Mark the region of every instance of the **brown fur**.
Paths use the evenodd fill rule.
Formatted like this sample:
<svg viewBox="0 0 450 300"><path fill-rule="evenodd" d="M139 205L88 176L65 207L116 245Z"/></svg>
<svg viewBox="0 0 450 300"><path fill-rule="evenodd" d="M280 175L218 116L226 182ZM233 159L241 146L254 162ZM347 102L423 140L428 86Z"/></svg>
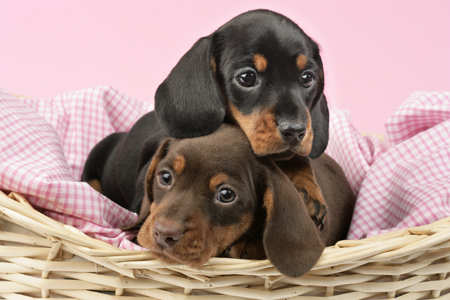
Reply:
<svg viewBox="0 0 450 300"><path fill-rule="evenodd" d="M217 224L213 221L218 218L208 212L215 209L220 215L221 206L227 207L234 204L213 203L212 208L207 208L208 204L201 200L203 195L214 195L220 186L227 186L236 185L238 179L234 169L230 172L227 164L234 166L240 165L248 167L250 162L242 157L238 164L228 163L231 159L237 155L236 150L242 150L246 148L248 154L252 153L249 146L243 147L235 145L229 134L223 135L226 130L222 130L221 138L217 137L217 141L206 137L179 141L168 139L159 149L150 165L147 174L146 188L147 194L153 197L145 200L151 202L149 211L144 212L146 219L139 232L137 238L139 244L148 249L157 257L167 263L182 263L194 267L202 266L211 257L220 254L249 230L255 218L256 201L250 201L253 190L250 186L238 194L246 201L242 211L236 211L236 207L227 208L232 209L235 220L227 225ZM166 247L158 243L154 237L154 227L156 222L167 228L177 228L178 232L183 232L182 237L173 247ZM180 157L184 158L183 172L176 172L175 167L173 176L176 183L173 187L163 186L155 178L161 170L167 170L167 166L177 166ZM212 151L219 153L216 157L217 163L225 167L223 172L217 171L218 167L213 167L208 164L199 165L197 160L211 155ZM231 152L223 157L227 150L217 145L218 141L225 138L234 149L227 149ZM238 141L246 143L245 138L241 134ZM239 137L234 133L234 138ZM231 174L235 175L230 179ZM207 185L202 185L203 181Z"/></svg>
<svg viewBox="0 0 450 300"><path fill-rule="evenodd" d="M98 182L105 196L140 215L136 224L129 224L126 229L142 225L137 237L138 243L153 252L155 256L169 264L183 264L198 268L213 256L255 259L267 257L282 274L293 277L301 276L313 267L325 247L345 238L351 218L355 198L342 170L326 153L314 160L296 154L289 160L275 161L268 157L259 157L255 155L245 133L237 126L224 124L212 135L182 140L165 137L153 113L141 118L129 133L116 133L104 139L91 151L82 176L86 182ZM326 213L328 219L324 224L316 221ZM325 210L322 202L324 198L329 209ZM322 191L316 194L310 192L315 190Z"/></svg>
<svg viewBox="0 0 450 300"><path fill-rule="evenodd" d="M172 204L180 207L179 203L171 204L164 203L160 205L152 203L150 208L151 214L148 216L140 230L137 237L139 244L151 251L158 258L169 264L175 264L180 263L195 267L199 267L205 263L209 257L213 256L217 251L217 247L211 242L214 236L212 229L207 222L198 211L191 211L190 221L188 225L182 228L187 232L183 235L183 239L174 247L168 248L155 243L153 236L153 227L156 221L163 222L165 226L184 226L178 220L167 216L166 212L173 208ZM184 214L189 214L185 210Z"/></svg>
<svg viewBox="0 0 450 300"><path fill-rule="evenodd" d="M156 153L147 173L146 194L151 196L147 201L151 202L149 214L139 232L138 237L139 244L148 249L158 258L169 264L180 263L194 267L201 267L211 256L222 256L238 258L257 259L268 257L277 269L284 274L294 277L302 275L312 267L320 256L325 245L330 245L345 237L349 224L354 203L354 197L342 171L332 159L325 155L311 163L307 157L295 156L289 161L273 161L267 158L258 158L252 154L250 146L244 133L233 126L223 125L217 132L209 136L184 140L168 139ZM159 244L154 236L154 228L156 221L168 228L177 228L177 232L183 232L181 239L170 247ZM328 211L329 217L323 231L319 231L310 217L311 211L315 209L314 201L327 199L327 205L333 209ZM167 170L181 155L185 160L183 172L178 173L174 171L172 175L177 184L172 187L163 186L155 177L162 170ZM218 203L216 191L222 187L232 188L237 194L235 202L229 203ZM306 194L303 186L316 185L316 172L324 194ZM227 210L235 219L227 225L221 223L229 221L229 216L221 221L220 217ZM320 187L314 186L311 190L317 189L321 191ZM241 200L243 206L236 206ZM204 161L208 157L208 164ZM204 164L199 165L201 159Z"/></svg>
<svg viewBox="0 0 450 300"><path fill-rule="evenodd" d="M100 181L97 179L95 179L90 181L87 183L98 192L101 193L102 193L102 189Z"/></svg>
<svg viewBox="0 0 450 300"><path fill-rule="evenodd" d="M249 115L243 115L233 104L229 104L231 113L248 138L256 155L263 156L268 154L280 152L289 147L284 144L278 132L273 114L273 109L267 109L263 111L256 111Z"/></svg>
<svg viewBox="0 0 450 300"><path fill-rule="evenodd" d="M329 125L329 114L326 98L324 94L324 73L319 47L298 25L283 15L267 10L253 10L237 16L209 35L199 39L184 55L159 87L155 95L155 110L161 125L170 136L178 138L190 138L212 133L223 123L236 124L242 128L250 142L254 153L259 156L269 156L273 159L288 159L295 155L306 156L315 159L323 153L328 143ZM310 215L320 227L326 221L325 216L326 206L315 183L298 186L298 190L303 190L314 199L310 204ZM253 78L246 82L242 78Z"/></svg>
<svg viewBox="0 0 450 300"><path fill-rule="evenodd" d="M302 54L298 56L296 61L298 69L301 71L305 68L308 61L307 57L303 54Z"/></svg>
<svg viewBox="0 0 450 300"><path fill-rule="evenodd" d="M170 136L180 138L200 136L214 132L223 123L238 123L247 134L256 127L242 125L256 125L257 121L268 121L269 114L271 124L262 124L270 129L261 141L262 145L250 139L253 150L260 155L276 154L287 150L300 155L316 158L325 150L328 140L329 112L324 94L323 66L318 45L294 22L283 15L267 10L252 10L237 16L219 28L210 35L199 39L184 55L159 87L155 95L155 111L162 126ZM304 142L300 136L298 128L307 126L309 134L315 133L316 137ZM247 82L242 82L239 78L255 78ZM307 83L302 81L303 75L309 75ZM299 148L299 143L308 144Z"/></svg>
<svg viewBox="0 0 450 300"><path fill-rule="evenodd" d="M216 70L217 68L216 63L214 58L212 58L210 63L210 67L214 75L215 73L216 75Z"/></svg>
<svg viewBox="0 0 450 300"><path fill-rule="evenodd" d="M326 207L326 203L322 194L322 192L316 182L314 171L311 167L310 161L307 157L295 156L289 162L285 161L278 161L277 164L289 178L296 189L303 197L305 201L305 204L310 216L314 216L316 214L315 219L325 219L325 215L327 211ZM318 203L320 208L317 208Z"/></svg>
<svg viewBox="0 0 450 300"><path fill-rule="evenodd" d="M185 165L185 158L181 155L180 155L176 157L175 158L173 161L173 170L179 175L183 172Z"/></svg>
<svg viewBox="0 0 450 300"><path fill-rule="evenodd" d="M265 72L265 71L267 67L267 63L268 63L266 58L261 54L257 54L253 57L253 61L256 69L257 70L260 72Z"/></svg>
<svg viewBox="0 0 450 300"><path fill-rule="evenodd" d="M251 114L247 115L242 114L233 104L229 104L230 111L233 117L246 134L256 155L261 156L287 151L290 147L289 143L285 142L280 135L277 126L276 119L274 116L274 109L272 108L265 109L261 111L256 111ZM306 133L301 143L298 143L294 148L296 153L306 156L311 150L313 138L313 133L308 112L308 118L306 130Z"/></svg>
<svg viewBox="0 0 450 300"><path fill-rule="evenodd" d="M83 177L86 182L97 178L104 193L119 204L136 212L140 212L139 221L146 220L137 239L165 262L197 266L224 249L225 256L255 258L268 257L280 272L289 276L300 276L309 270L316 262L324 247L344 237L350 221L354 198L344 174L337 164L323 153L328 143L329 114L324 89L323 66L318 45L287 17L267 10L257 10L244 13L232 19L210 35L199 39L180 60L157 90L155 97L155 110L142 117L128 133L114 134L94 150L87 163ZM217 194L221 188L229 188L236 192L237 198L230 203L218 203ZM169 246L165 246L155 227L176 233ZM170 172L174 179L172 184L163 184L157 179L161 172ZM222 173L228 176L225 181L211 179ZM185 163L174 163L174 159L182 154ZM254 81L242 82L239 78L254 78ZM167 135L186 140L165 139ZM223 123L238 125L240 129Z"/></svg>
<svg viewBox="0 0 450 300"><path fill-rule="evenodd" d="M269 187L267 188L264 194L264 196L263 200L264 206L267 212L266 223L269 221L270 215L273 209L273 204L274 199L273 198L273 194Z"/></svg>
<svg viewBox="0 0 450 300"><path fill-rule="evenodd" d="M227 175L223 173L218 173L220 174L215 175L211 178L209 186L211 191L216 191L217 187L221 184L226 183L228 179L228 175Z"/></svg>
<svg viewBox="0 0 450 300"><path fill-rule="evenodd" d="M301 143L300 143L295 147L294 148L296 153L302 156L307 156L307 155L311 150L313 142L313 136L314 136L311 124L311 120L309 114L309 112L307 112L307 116L306 131L305 135Z"/></svg>

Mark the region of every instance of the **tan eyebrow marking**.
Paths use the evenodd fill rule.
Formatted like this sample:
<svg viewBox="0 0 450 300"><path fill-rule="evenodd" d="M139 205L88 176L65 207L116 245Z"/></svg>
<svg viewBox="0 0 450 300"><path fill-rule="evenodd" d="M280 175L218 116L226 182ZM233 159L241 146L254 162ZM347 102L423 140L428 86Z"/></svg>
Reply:
<svg viewBox="0 0 450 300"><path fill-rule="evenodd" d="M261 54L256 54L255 56L254 54L253 61L255 65L255 67L259 72L263 72L266 70L267 66L267 59Z"/></svg>
<svg viewBox="0 0 450 300"><path fill-rule="evenodd" d="M221 184L225 183L228 180L229 176L223 173L219 173L219 174L213 176L210 181L210 186L209 186L211 191L216 191L216 187Z"/></svg>
<svg viewBox="0 0 450 300"><path fill-rule="evenodd" d="M303 54L302 54L298 56L296 61L298 69L301 70L303 70L305 67L308 61L307 57Z"/></svg>
<svg viewBox="0 0 450 300"><path fill-rule="evenodd" d="M177 155L173 161L173 166L172 166L174 171L179 175L182 173L185 167L185 160L184 156L180 155Z"/></svg>

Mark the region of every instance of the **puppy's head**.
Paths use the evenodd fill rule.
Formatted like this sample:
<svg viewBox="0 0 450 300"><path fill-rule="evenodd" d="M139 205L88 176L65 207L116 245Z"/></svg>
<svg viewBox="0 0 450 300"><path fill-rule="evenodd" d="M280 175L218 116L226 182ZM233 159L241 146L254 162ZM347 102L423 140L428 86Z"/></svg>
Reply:
<svg viewBox="0 0 450 300"><path fill-rule="evenodd" d="M300 276L310 269L318 259L323 249L316 228L308 215L303 201L293 185L277 166L268 159L259 159L252 153L252 149L245 135L239 128L224 124L214 133L204 137L180 140L168 139L161 145L148 169L146 181L146 200L150 202L150 213L137 235L139 244L153 252L156 257L168 263L179 263L194 267L202 266L210 257L227 252L227 256L247 259L268 257L279 271L289 276Z"/></svg>
<svg viewBox="0 0 450 300"><path fill-rule="evenodd" d="M171 136L180 137L190 137L203 135L213 132L227 118L238 124L244 131L255 153L260 156L293 152L304 156L317 157L325 150L328 140L328 110L326 100L323 94L324 82L323 68L318 45L310 38L291 20L279 14L265 10L256 10L239 15L221 27L212 34L199 40L182 58L158 89L155 98L155 110L162 125Z"/></svg>
<svg viewBox="0 0 450 300"><path fill-rule="evenodd" d="M147 218L138 235L138 243L152 251L156 257L169 263L180 263L195 267L202 266L210 257L218 255L249 230L253 223L258 210L258 196L254 184L254 170L253 166L256 162L251 153L251 148L245 138L237 127L233 129L231 125L225 125L210 136L182 140L168 139L161 145L148 170L146 181L146 197L151 201L150 214Z"/></svg>

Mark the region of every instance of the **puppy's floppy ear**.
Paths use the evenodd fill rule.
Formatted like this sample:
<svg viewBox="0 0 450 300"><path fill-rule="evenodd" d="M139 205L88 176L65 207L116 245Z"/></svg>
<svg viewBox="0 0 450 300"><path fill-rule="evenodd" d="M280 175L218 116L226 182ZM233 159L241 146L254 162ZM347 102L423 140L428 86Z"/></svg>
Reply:
<svg viewBox="0 0 450 300"><path fill-rule="evenodd" d="M145 180L145 198L147 198L149 202L149 203L153 202L153 180L155 176L155 172L158 165L166 156L168 152L171 145L176 140L172 138L166 138L161 144L153 158L150 164L146 173Z"/></svg>
<svg viewBox="0 0 450 300"><path fill-rule="evenodd" d="M329 137L329 113L326 99L325 95L322 95L317 102L311 109L311 121L313 132L313 142L311 151L309 155L310 158L318 158L325 150L327 146Z"/></svg>
<svg viewBox="0 0 450 300"><path fill-rule="evenodd" d="M136 193L136 197L142 198L140 199L134 199L137 203L141 202L140 208L135 208L134 211L138 211L138 220L134 223L128 226L121 227L122 230L129 230L140 227L142 223L150 213L150 205L153 201L152 188L152 184L155 173L156 168L161 161L166 156L171 143L173 142L173 139L167 137L161 144L152 159L144 166L139 175L138 178L137 188L144 191L141 193Z"/></svg>
<svg viewBox="0 0 450 300"><path fill-rule="evenodd" d="M290 277L297 277L303 275L313 267L323 252L324 246L321 241L316 227L308 214L304 201L287 176L271 161L265 159L264 164L266 168L265 176L266 188L264 196L264 205L267 211L267 216L266 225L263 237L263 242L266 254L268 258L277 270L283 274Z"/></svg>
<svg viewBox="0 0 450 300"><path fill-rule="evenodd" d="M222 123L226 114L224 102L214 75L215 65L212 55L211 44L212 37L208 36L200 39L194 45L180 60L162 84L158 87L155 97L155 110L159 121L163 128L170 136L178 138L188 138L206 135L215 131Z"/></svg>
<svg viewBox="0 0 450 300"><path fill-rule="evenodd" d="M309 157L314 159L319 157L325 150L327 146L329 137L329 113L326 98L323 93L324 85L324 78L322 73L321 77L322 81L320 89L320 97L310 110L312 127L314 136L312 148ZM313 52L313 58L323 72L323 63L321 58L319 45L311 39L310 40Z"/></svg>

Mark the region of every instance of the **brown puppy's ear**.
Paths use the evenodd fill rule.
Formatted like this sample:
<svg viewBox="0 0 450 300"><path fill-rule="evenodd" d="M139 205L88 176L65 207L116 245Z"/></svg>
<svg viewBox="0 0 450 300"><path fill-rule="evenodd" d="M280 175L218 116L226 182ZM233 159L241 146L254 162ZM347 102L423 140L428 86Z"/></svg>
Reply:
<svg viewBox="0 0 450 300"><path fill-rule="evenodd" d="M329 137L329 113L326 98L323 94L315 105L311 110L311 121L313 132L313 142L311 151L308 156L311 158L318 158L325 150L327 146Z"/></svg>
<svg viewBox="0 0 450 300"><path fill-rule="evenodd" d="M139 210L138 219L135 223L127 226L119 227L123 230L129 230L139 228L144 220L146 219L150 212L150 205L153 201L152 188L153 176L154 178L156 168L162 159L166 156L171 143L173 142L173 139L167 137L161 144L150 162L140 171L146 176L138 176L138 180L142 180L143 182L144 195L142 197L142 202ZM140 186L140 184L137 185Z"/></svg>
<svg viewBox="0 0 450 300"><path fill-rule="evenodd" d="M145 180L145 198L147 198L149 202L149 203L153 202L153 177L154 179L156 169L158 165L166 156L169 150L170 146L174 141L175 140L171 138L167 138L162 142L152 160L148 169L146 173ZM149 212L148 210L147 215Z"/></svg>
<svg viewBox="0 0 450 300"><path fill-rule="evenodd" d="M320 239L316 228L307 211L304 201L291 182L288 178L272 161L266 160L264 164L266 165L266 190L264 196L264 205L267 211L267 220L263 238L263 242L267 257L271 261L275 268L283 274L290 277L297 277L303 275L313 267L323 252L324 246Z"/></svg>
<svg viewBox="0 0 450 300"><path fill-rule="evenodd" d="M215 64L212 56L211 43L212 38L210 36L199 39L194 45L180 60L165 80L158 88L155 95L155 111L159 121L163 128L170 136L178 138L189 138L199 136L203 136L213 132L222 124L226 113L224 102L214 75L215 69Z"/></svg>

